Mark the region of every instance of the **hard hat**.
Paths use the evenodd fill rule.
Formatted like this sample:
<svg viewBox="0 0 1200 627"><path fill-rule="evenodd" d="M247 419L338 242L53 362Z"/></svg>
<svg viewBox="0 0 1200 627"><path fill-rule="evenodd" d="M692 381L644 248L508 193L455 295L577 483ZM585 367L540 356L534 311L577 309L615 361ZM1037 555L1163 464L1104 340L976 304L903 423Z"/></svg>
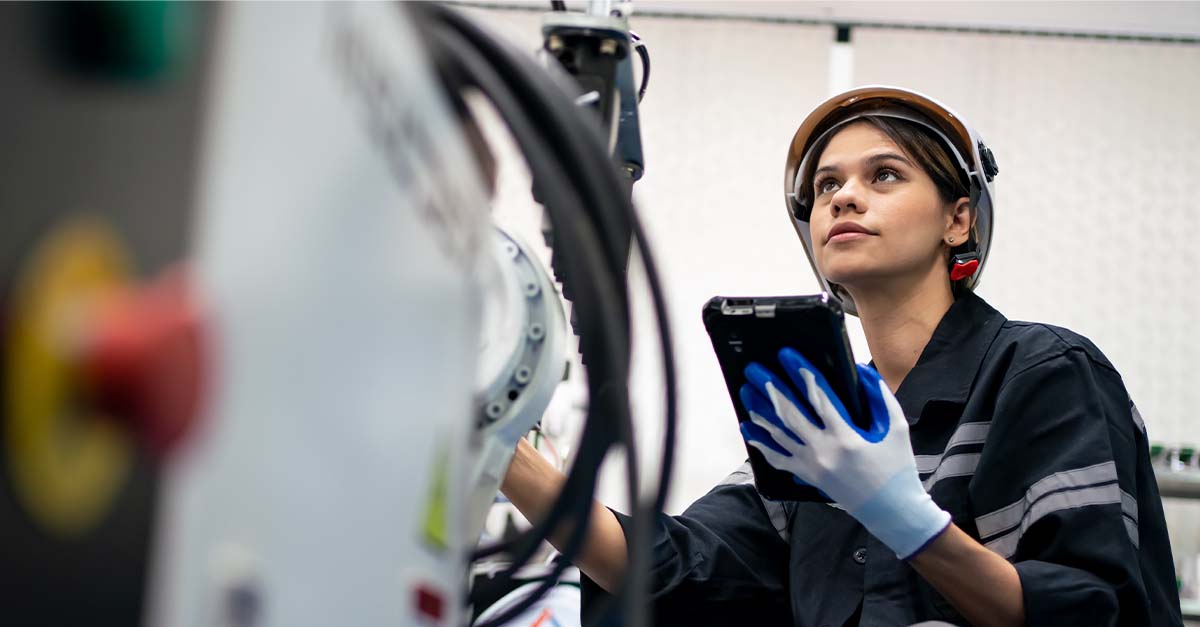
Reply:
<svg viewBox="0 0 1200 627"><path fill-rule="evenodd" d="M862 86L832 97L817 107L806 117L793 137L787 156L785 172L785 198L792 223L803 243L807 256L823 288L839 299L847 312L858 315L852 297L838 285L829 282L816 265L809 226L813 191L801 179L805 172L812 147L836 130L853 121L867 117L884 117L908 120L928 129L947 149L968 183L970 203L975 213L975 224L965 246L961 247L964 251L952 256L951 278L969 289L977 285L989 252L992 234L994 190L992 182L998 171L993 155L977 132L952 110L933 99L914 91L888 86Z"/></svg>

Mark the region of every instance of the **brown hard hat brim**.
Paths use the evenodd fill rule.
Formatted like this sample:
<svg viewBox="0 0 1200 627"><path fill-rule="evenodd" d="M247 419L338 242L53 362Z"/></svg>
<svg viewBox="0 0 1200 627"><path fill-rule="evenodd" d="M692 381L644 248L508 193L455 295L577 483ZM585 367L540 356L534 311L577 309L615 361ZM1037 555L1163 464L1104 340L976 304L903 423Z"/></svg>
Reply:
<svg viewBox="0 0 1200 627"><path fill-rule="evenodd" d="M886 86L864 86L842 93L827 100L812 111L804 120L792 138L785 165L784 194L792 194L801 162L811 144L830 127L850 114L870 109L873 105L884 106L904 105L921 114L939 127L956 146L968 163L973 152L971 134L965 124L949 109L932 99L908 90Z"/></svg>

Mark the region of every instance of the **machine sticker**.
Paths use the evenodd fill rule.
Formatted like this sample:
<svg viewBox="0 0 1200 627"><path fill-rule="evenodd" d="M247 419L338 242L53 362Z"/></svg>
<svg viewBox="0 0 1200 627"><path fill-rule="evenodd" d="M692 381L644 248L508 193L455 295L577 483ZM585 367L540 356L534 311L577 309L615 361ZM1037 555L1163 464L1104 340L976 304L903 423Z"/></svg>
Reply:
<svg viewBox="0 0 1200 627"><path fill-rule="evenodd" d="M441 552L449 548L450 539L447 512L449 493L449 484L448 453L444 445L436 456L427 493L422 520L422 536L427 545Z"/></svg>

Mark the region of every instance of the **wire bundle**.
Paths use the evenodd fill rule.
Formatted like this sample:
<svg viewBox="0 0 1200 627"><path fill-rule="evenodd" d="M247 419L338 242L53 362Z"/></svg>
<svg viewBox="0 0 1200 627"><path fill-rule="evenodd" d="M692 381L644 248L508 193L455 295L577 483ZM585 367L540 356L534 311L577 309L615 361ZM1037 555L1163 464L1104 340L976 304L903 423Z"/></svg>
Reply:
<svg viewBox="0 0 1200 627"><path fill-rule="evenodd" d="M564 292L571 288L590 401L576 458L561 493L545 518L515 540L477 550L475 560L502 553L511 555L511 564L503 576L512 576L532 558L541 542L564 522L572 529L554 569L526 599L478 627L496 627L523 613L551 588L583 548L600 465L612 446L624 447L633 518L628 567L616 599L620 605L609 604L583 618L588 626L616 622L637 627L645 623L650 521L665 503L673 457L676 415L676 382L665 305L655 263L623 181L607 150L598 120L579 112L568 93L529 57L497 41L456 11L430 2L398 5L410 14L427 43L433 64L446 87L454 94L476 89L491 101L521 149L555 233L552 252L562 268ZM625 271L630 229L645 269L659 331L666 394L663 452L658 488L650 498L640 498L628 381L631 351L629 302Z"/></svg>

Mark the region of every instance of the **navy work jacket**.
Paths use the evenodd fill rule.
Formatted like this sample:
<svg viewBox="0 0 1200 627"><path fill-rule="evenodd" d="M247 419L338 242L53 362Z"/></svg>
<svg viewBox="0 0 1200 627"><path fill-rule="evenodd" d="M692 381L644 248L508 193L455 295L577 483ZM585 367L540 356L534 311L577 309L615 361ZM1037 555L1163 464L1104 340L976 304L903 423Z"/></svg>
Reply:
<svg viewBox="0 0 1200 627"><path fill-rule="evenodd" d="M1172 558L1160 497L1150 462L1145 427L1115 368L1089 340L1067 330L1042 324L1010 321L978 297L967 292L949 309L896 395L908 419L917 469L926 489L959 528L1016 566L1022 586L1028 626L1170 626L1182 624ZM758 495L748 463L678 516L659 515L654 525L651 583L655 625L764 625L893 627L931 620L967 624L960 614L923 578L844 511L828 504L768 501ZM586 578L583 584L585 611L605 593ZM630 519L617 515L628 536Z"/></svg>

